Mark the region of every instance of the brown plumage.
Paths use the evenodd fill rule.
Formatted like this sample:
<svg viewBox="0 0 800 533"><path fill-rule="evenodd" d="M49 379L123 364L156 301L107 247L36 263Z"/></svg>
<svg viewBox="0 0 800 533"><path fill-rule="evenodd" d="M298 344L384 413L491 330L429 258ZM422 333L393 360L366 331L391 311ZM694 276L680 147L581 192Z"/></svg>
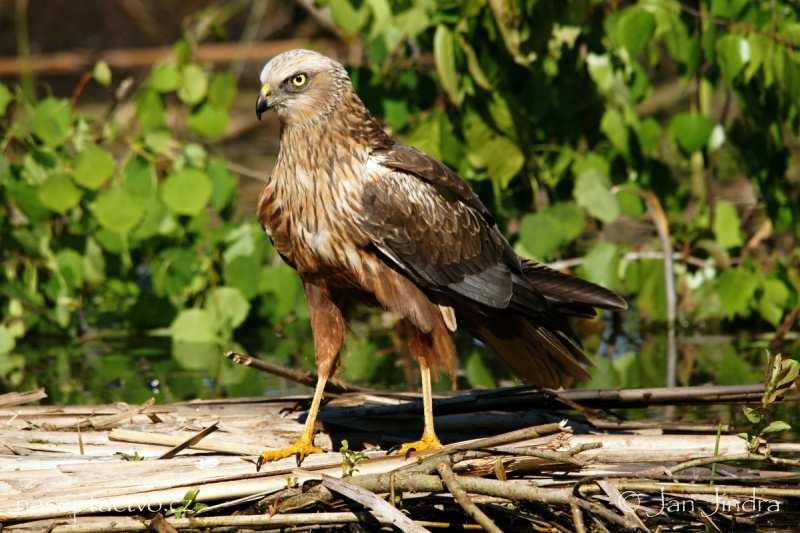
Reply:
<svg viewBox="0 0 800 533"><path fill-rule="evenodd" d="M343 303L354 298L377 304L402 316L412 354L417 357L422 367L426 418L424 438L406 449L437 447L430 410L430 367L454 370L456 355L450 332L458 325L483 340L525 381L554 387L567 377L584 377L586 359L568 322L568 316L594 317L594 308L625 309L625 301L608 290L518 257L496 226L493 216L466 184L447 166L389 137L355 94L345 69L335 61L312 51L294 50L273 58L261 72L262 91L256 106L258 114L274 107L281 120L280 154L259 202L258 217L280 255L297 270L304 283L311 315L321 387L317 387L318 396L335 365L344 336ZM265 452L261 460L271 460L293 454L313 453L313 420L320 401L316 394L305 433L295 446L276 452Z"/></svg>

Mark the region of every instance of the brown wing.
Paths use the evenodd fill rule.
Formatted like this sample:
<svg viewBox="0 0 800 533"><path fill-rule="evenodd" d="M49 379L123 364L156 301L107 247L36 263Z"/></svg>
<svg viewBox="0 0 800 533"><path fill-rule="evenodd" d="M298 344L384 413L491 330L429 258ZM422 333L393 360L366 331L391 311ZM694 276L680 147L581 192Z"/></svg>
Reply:
<svg viewBox="0 0 800 533"><path fill-rule="evenodd" d="M507 308L520 293L514 286L521 278L521 267L518 258L497 228L488 211L467 185L444 165L411 148L395 145L391 150L375 153L377 176L371 177L362 197L363 211L361 223L377 250L418 285L429 292L447 293L452 292L476 302L495 308ZM523 292L526 297L525 307L537 312L546 311L546 301L534 291Z"/></svg>

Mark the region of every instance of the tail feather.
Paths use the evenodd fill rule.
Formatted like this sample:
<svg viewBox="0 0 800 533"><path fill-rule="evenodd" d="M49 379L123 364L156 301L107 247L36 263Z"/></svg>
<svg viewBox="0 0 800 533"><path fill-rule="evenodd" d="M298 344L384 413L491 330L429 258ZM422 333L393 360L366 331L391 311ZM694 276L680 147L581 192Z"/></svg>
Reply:
<svg viewBox="0 0 800 533"><path fill-rule="evenodd" d="M611 291L592 283L557 271L533 261L522 260L522 275L514 275L514 292L509 307L504 310L489 309L474 303L458 306L459 322L484 342L501 357L514 373L526 382L546 387L555 387L590 377L585 367L591 364L570 325L569 317L591 318L595 316L595 308L622 310L627 308L626 301Z"/></svg>
<svg viewBox="0 0 800 533"><path fill-rule="evenodd" d="M594 316L593 308L600 308L614 310L624 310L628 307L627 303L623 298L611 291L600 286L577 277L568 275L536 262L522 259L522 266L523 273L527 281L553 305L567 311L572 310L578 313L592 313L588 316Z"/></svg>

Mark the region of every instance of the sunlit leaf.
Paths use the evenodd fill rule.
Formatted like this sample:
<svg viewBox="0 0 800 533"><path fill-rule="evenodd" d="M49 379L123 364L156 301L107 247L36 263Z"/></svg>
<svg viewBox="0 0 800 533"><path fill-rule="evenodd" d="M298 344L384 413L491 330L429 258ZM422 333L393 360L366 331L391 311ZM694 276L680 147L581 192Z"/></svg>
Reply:
<svg viewBox="0 0 800 533"><path fill-rule="evenodd" d="M434 37L434 54L439 81L449 98L454 104L459 105L463 99L463 94L460 89L459 84L459 74L456 66L455 49L453 33L444 25L440 24L437 28Z"/></svg>
<svg viewBox="0 0 800 533"><path fill-rule="evenodd" d="M31 120L31 131L47 145L55 147L64 143L70 134L71 124L72 118L68 102L65 100L59 100L52 98L46 98L39 103L34 110Z"/></svg>
<svg viewBox="0 0 800 533"><path fill-rule="evenodd" d="M705 146L708 141L714 126L714 122L709 118L702 115L691 113L682 113L675 116L671 121L669 127L670 134L675 142L687 153L691 153L699 150Z"/></svg>
<svg viewBox="0 0 800 533"><path fill-rule="evenodd" d="M627 50L631 57L637 57L652 38L655 28L655 17L648 11L636 5L625 10L621 16L618 23L618 30L619 37L623 45Z"/></svg>
<svg viewBox="0 0 800 533"><path fill-rule="evenodd" d="M90 145L80 152L75 162L75 166L73 170L73 176L76 182L85 187L93 190L97 189L101 186L114 174L115 166L115 161L113 156L106 150L96 145Z"/></svg>
<svg viewBox="0 0 800 533"><path fill-rule="evenodd" d="M77 205L82 194L81 190L75 186L69 176L62 174L55 174L47 179L38 189L38 198L42 205L53 211L60 213L64 213L68 210Z"/></svg>
<svg viewBox="0 0 800 533"><path fill-rule="evenodd" d="M718 200L715 205L713 229L717 243L724 248L732 248L742 245L743 241L740 229L740 221L735 205L726 200Z"/></svg>
<svg viewBox="0 0 800 533"><path fill-rule="evenodd" d="M211 181L205 173L196 169L185 168L168 175L161 187L161 197L165 204L175 213L185 215L196 215L204 209L211 198L212 186Z"/></svg>
<svg viewBox="0 0 800 533"><path fill-rule="evenodd" d="M190 64L184 67L181 71L181 78L177 93L180 100L188 104L193 105L201 101L205 96L208 89L208 78L205 72L198 65Z"/></svg>
<svg viewBox="0 0 800 533"><path fill-rule="evenodd" d="M131 196L123 187L114 187L99 195L97 199L92 205L92 209L100 224L109 230L121 234L126 234L136 226L144 214L144 210L135 197Z"/></svg>

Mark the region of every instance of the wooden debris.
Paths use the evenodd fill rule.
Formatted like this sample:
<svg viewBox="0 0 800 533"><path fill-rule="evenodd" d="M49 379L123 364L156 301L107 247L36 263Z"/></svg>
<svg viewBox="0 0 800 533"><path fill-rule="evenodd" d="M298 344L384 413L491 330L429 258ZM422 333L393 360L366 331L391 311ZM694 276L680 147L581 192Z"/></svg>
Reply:
<svg viewBox="0 0 800 533"><path fill-rule="evenodd" d="M0 394L0 409L3 409L35 402L39 400L47 398L47 394L43 388L21 393L15 392Z"/></svg>
<svg viewBox="0 0 800 533"><path fill-rule="evenodd" d="M379 447L347 462L354 475L342 479L344 455L333 451L309 456L298 471L292 458L268 464L257 474L252 461L263 448L287 445L301 429L307 397L207 400L164 405L41 406L17 405L0 408L0 523L6 531L90 532L200 529L204 528L261 529L328 527L356 522L369 531L383 525L407 531L483 528L492 532L534 528L560 531L690 529L731 529L741 523L769 527L800 505L799 443L760 443L757 450L749 449L744 439L724 431L717 437L716 424L676 422L669 431L657 432L619 427L608 433L574 411L553 411L553 397L526 387L439 395L436 406L441 439L449 444L434 453L406 459L383 452L398 439L411 439L419 432L415 395L340 392L322 409L323 428L316 441L330 451L344 438L357 451L355 434ZM574 401L621 409L651 401L658 405L679 400L672 390L652 389L637 391L560 391ZM757 387L704 387L683 392L691 401L708 402L711 398L746 399ZM693 504L695 512L662 511L669 502L676 506Z"/></svg>

